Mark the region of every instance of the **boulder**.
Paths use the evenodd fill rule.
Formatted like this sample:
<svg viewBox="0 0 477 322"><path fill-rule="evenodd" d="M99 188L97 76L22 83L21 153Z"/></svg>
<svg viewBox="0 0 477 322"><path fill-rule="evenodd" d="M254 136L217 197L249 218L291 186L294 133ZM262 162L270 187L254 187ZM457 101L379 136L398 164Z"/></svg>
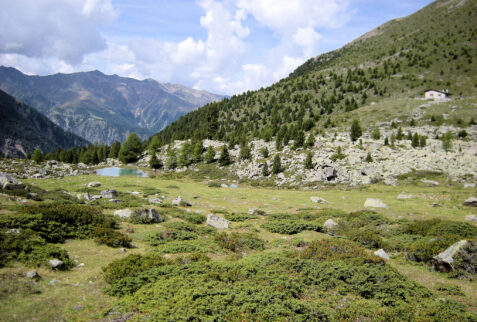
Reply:
<svg viewBox="0 0 477 322"><path fill-rule="evenodd" d="M25 278L31 279L37 281L41 279L41 277L38 272L34 271L30 271L28 272L27 272L25 276L27 277Z"/></svg>
<svg viewBox="0 0 477 322"><path fill-rule="evenodd" d="M50 259L48 262L52 269L60 269L64 267L64 262L60 260L56 259Z"/></svg>
<svg viewBox="0 0 477 322"><path fill-rule="evenodd" d="M0 188L7 190L18 189L24 189L25 185L11 175L6 173L0 173Z"/></svg>
<svg viewBox="0 0 477 322"><path fill-rule="evenodd" d="M250 210L249 208L248 214L251 215L256 215L263 216L265 215L265 211L262 210L257 208L251 208Z"/></svg>
<svg viewBox="0 0 477 322"><path fill-rule="evenodd" d="M87 186L88 188L95 187L100 187L101 185L101 183L99 182L91 182L90 183L89 182Z"/></svg>
<svg viewBox="0 0 477 322"><path fill-rule="evenodd" d="M117 199L109 199L109 202L118 204L122 202L121 200Z"/></svg>
<svg viewBox="0 0 477 322"><path fill-rule="evenodd" d="M324 199L320 197L319 197L314 196L310 197L310 200L314 203L328 204L328 202Z"/></svg>
<svg viewBox="0 0 477 322"><path fill-rule="evenodd" d="M103 198L110 199L114 198L118 196L118 194L116 190L103 190L105 191L101 191L100 193L102 197Z"/></svg>
<svg viewBox="0 0 477 322"><path fill-rule="evenodd" d="M91 199L91 195L90 197L89 193L79 193L81 194L77 194L77 198L81 200L83 200L90 201Z"/></svg>
<svg viewBox="0 0 477 322"><path fill-rule="evenodd" d="M477 216L475 215L468 215L464 218L468 221L475 222L477 222Z"/></svg>
<svg viewBox="0 0 477 322"><path fill-rule="evenodd" d="M18 235L20 233L20 229L18 228L14 228L10 229L6 231L5 230L5 234L13 234Z"/></svg>
<svg viewBox="0 0 477 322"><path fill-rule="evenodd" d="M376 251L375 250L374 255L384 259L386 260L390 260L390 258L388 254L382 249L380 249Z"/></svg>
<svg viewBox="0 0 477 322"><path fill-rule="evenodd" d="M158 212L153 208L150 208L146 209L123 209L114 211L114 215L122 218L131 219L143 219L141 218L148 219L147 222L153 222L158 223L162 222L162 218Z"/></svg>
<svg viewBox="0 0 477 322"><path fill-rule="evenodd" d="M465 183L464 186L464 188L475 188L476 186L476 184L474 183Z"/></svg>
<svg viewBox="0 0 477 322"><path fill-rule="evenodd" d="M53 280L50 280L48 284L49 286L53 286L57 284L61 283L61 281L56 279L51 279Z"/></svg>
<svg viewBox="0 0 477 322"><path fill-rule="evenodd" d="M367 198L364 204L364 207L367 208L388 208L388 206L379 199L375 198Z"/></svg>
<svg viewBox="0 0 477 322"><path fill-rule="evenodd" d="M411 194L406 194L402 193L398 195L397 199L399 200L403 200L412 199L413 197L413 195Z"/></svg>
<svg viewBox="0 0 477 322"><path fill-rule="evenodd" d="M161 199L157 198L149 198L148 201L150 204L161 204L164 202Z"/></svg>
<svg viewBox="0 0 477 322"><path fill-rule="evenodd" d="M426 179L422 179L421 182L428 185L433 186L439 186L439 182L431 180Z"/></svg>
<svg viewBox="0 0 477 322"><path fill-rule="evenodd" d="M454 265L454 257L465 247L470 243L466 240L462 240L457 242L433 258L434 262L434 266L436 270L440 271L447 272L454 270L453 263Z"/></svg>
<svg viewBox="0 0 477 322"><path fill-rule="evenodd" d="M101 199L103 197L100 195L92 195L90 198L91 201L93 201Z"/></svg>
<svg viewBox="0 0 477 322"><path fill-rule="evenodd" d="M470 197L472 198L468 198L464 203L465 206L477 207L477 198L475 197Z"/></svg>
<svg viewBox="0 0 477 322"><path fill-rule="evenodd" d="M323 168L323 173L327 181L330 181L336 178L336 170L332 167L328 167L330 166Z"/></svg>
<svg viewBox="0 0 477 322"><path fill-rule="evenodd" d="M171 204L178 206L188 207L192 206L191 204L183 199L181 198L183 197L179 196L171 202L173 203Z"/></svg>
<svg viewBox="0 0 477 322"><path fill-rule="evenodd" d="M334 220L330 218L331 219L326 220L324 224L324 226L328 231L332 230L336 225L337 227L337 223Z"/></svg>
<svg viewBox="0 0 477 322"><path fill-rule="evenodd" d="M208 225L217 229L225 229L229 228L229 221L221 217L214 214L209 214L207 217L207 225Z"/></svg>

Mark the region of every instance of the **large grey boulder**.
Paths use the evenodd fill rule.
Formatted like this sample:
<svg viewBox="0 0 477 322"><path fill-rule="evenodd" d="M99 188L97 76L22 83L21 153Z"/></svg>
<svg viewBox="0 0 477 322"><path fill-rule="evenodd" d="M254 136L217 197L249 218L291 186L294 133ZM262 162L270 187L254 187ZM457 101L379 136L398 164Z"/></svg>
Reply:
<svg viewBox="0 0 477 322"><path fill-rule="evenodd" d="M324 199L320 197L319 197L314 196L310 197L310 200L314 203L328 204L328 202Z"/></svg>
<svg viewBox="0 0 477 322"><path fill-rule="evenodd" d="M472 198L468 198L464 203L464 205L473 207L477 207L477 198L475 197L470 197Z"/></svg>
<svg viewBox="0 0 477 322"><path fill-rule="evenodd" d="M462 240L457 242L433 258L434 262L434 266L436 270L441 271L448 272L454 270L454 259L457 254L465 247L470 243L466 240Z"/></svg>
<svg viewBox="0 0 477 322"><path fill-rule="evenodd" d="M208 225L217 229L225 229L229 228L229 221L221 217L214 214L209 214L207 217L207 225Z"/></svg>
<svg viewBox="0 0 477 322"><path fill-rule="evenodd" d="M193 206L190 203L185 200L180 196L179 196L171 202L173 203L171 204L178 206L188 207Z"/></svg>
<svg viewBox="0 0 477 322"><path fill-rule="evenodd" d="M147 209L123 209L114 211L114 215L122 218L141 221L143 220L149 222L158 223L162 222L162 218L158 212L153 208L149 208Z"/></svg>
<svg viewBox="0 0 477 322"><path fill-rule="evenodd" d="M24 189L25 185L21 182L11 175L6 173L0 173L0 186L1 188L6 190L19 189Z"/></svg>
<svg viewBox="0 0 477 322"><path fill-rule="evenodd" d="M101 185L101 183L99 182L91 182L90 183L89 182L87 186L88 188L95 187L100 187Z"/></svg>
<svg viewBox="0 0 477 322"><path fill-rule="evenodd" d="M112 199L118 196L118 194L116 190L105 190L100 192L102 198L108 199Z"/></svg>
<svg viewBox="0 0 477 322"><path fill-rule="evenodd" d="M324 224L324 227L329 231L330 231L335 227L338 225L334 220L330 218L331 219L326 220Z"/></svg>
<svg viewBox="0 0 477 322"><path fill-rule="evenodd" d="M37 281L41 279L41 277L38 272L34 271L28 271L25 276L27 277L25 278L31 279Z"/></svg>
<svg viewBox="0 0 477 322"><path fill-rule="evenodd" d="M375 198L367 198L364 205L365 208L388 208L388 206L379 199Z"/></svg>
<svg viewBox="0 0 477 322"><path fill-rule="evenodd" d="M330 166L323 168L323 173L327 181L330 181L336 178L336 170L332 167L328 167Z"/></svg>
<svg viewBox="0 0 477 322"><path fill-rule="evenodd" d="M50 259L48 262L52 269L62 269L64 266L64 262L60 260L56 259Z"/></svg>
<svg viewBox="0 0 477 322"><path fill-rule="evenodd" d="M81 200L83 200L90 201L91 199L91 195L90 197L89 193L79 193L78 195L77 193L77 198Z"/></svg>
<svg viewBox="0 0 477 322"><path fill-rule="evenodd" d="M375 250L374 255L384 259L386 260L390 260L390 258L388 254L382 249L380 249L376 251Z"/></svg>

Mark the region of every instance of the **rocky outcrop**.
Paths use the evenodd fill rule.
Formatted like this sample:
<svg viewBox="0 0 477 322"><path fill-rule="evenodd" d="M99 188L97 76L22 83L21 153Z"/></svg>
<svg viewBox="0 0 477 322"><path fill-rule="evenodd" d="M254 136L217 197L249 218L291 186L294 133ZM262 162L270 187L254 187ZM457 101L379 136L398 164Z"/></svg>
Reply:
<svg viewBox="0 0 477 322"><path fill-rule="evenodd" d="M123 209L114 211L113 215L118 217L127 219L135 221L150 223L158 223L162 222L162 218L160 214L153 208L149 208L147 209Z"/></svg>
<svg viewBox="0 0 477 322"><path fill-rule="evenodd" d="M390 258L388 254L382 249L380 249L376 251L375 250L374 255L386 260L390 260Z"/></svg>
<svg viewBox="0 0 477 322"><path fill-rule="evenodd" d="M21 182L11 175L6 173L0 173L0 188L7 190L16 189L21 189L25 188L25 185Z"/></svg>
<svg viewBox="0 0 477 322"><path fill-rule="evenodd" d="M225 229L229 228L229 221L221 217L214 214L209 214L207 217L207 225L217 229Z"/></svg>
<svg viewBox="0 0 477 322"><path fill-rule="evenodd" d="M181 197L182 196L178 196L177 198L172 201L172 205L180 206L185 207L191 207L192 205Z"/></svg>
<svg viewBox="0 0 477 322"><path fill-rule="evenodd" d="M462 240L457 242L448 248L444 251L433 258L434 262L434 266L436 270L441 271L448 272L454 270L454 260L458 253L470 243L466 240Z"/></svg>
<svg viewBox="0 0 477 322"><path fill-rule="evenodd" d="M110 190L101 191L100 193L102 198L108 199L112 199L118 196L118 194L116 190L114 190L110 189Z"/></svg>
<svg viewBox="0 0 477 322"><path fill-rule="evenodd" d="M334 220L330 218L331 219L326 220L323 226L325 227L328 232L331 232L335 226L336 227L338 225Z"/></svg>
<svg viewBox="0 0 477 322"><path fill-rule="evenodd" d="M475 197L470 197L472 198L468 198L464 203L465 206L476 207L477 207L477 198Z"/></svg>

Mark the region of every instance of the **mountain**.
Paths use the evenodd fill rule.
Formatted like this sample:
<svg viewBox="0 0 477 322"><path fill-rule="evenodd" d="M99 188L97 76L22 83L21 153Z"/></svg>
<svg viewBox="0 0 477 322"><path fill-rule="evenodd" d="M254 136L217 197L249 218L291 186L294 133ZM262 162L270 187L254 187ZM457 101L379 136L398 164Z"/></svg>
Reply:
<svg viewBox="0 0 477 322"><path fill-rule="evenodd" d="M405 117L397 112L406 99L422 97L426 89L448 90L454 98L475 95L477 80L477 65L473 60L477 55L477 0L438 0L410 16L390 21L337 50L314 57L298 68L286 78L267 88L249 92L205 106L184 116L157 134L161 142L166 143L173 139L202 138L214 138L231 142L240 142L253 137L267 139L278 137L285 144L290 139L295 139L307 131L325 132L325 128L349 124L354 117L370 126L379 119L389 120Z"/></svg>
<svg viewBox="0 0 477 322"><path fill-rule="evenodd" d="M56 151L58 148L67 149L77 146L84 146L90 144L87 141L71 133L66 132L43 115L31 107L19 101L15 98L0 90L0 151L3 156L16 157L22 157L38 148L44 153Z"/></svg>
<svg viewBox="0 0 477 322"><path fill-rule="evenodd" d="M140 81L135 79L103 74L97 71L68 74L58 74L47 76L28 76L13 68L0 67L0 89L22 100L44 114L57 125L92 142L112 143L116 140L123 141L129 133L134 132L145 138L162 129L180 116L212 101L224 98L210 93L172 84L163 84L151 79Z"/></svg>

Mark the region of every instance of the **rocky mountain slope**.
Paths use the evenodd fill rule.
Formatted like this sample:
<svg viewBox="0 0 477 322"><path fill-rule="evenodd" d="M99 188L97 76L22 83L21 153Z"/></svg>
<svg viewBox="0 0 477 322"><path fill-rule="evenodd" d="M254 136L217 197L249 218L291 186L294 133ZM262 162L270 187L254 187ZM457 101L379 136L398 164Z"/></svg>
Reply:
<svg viewBox="0 0 477 322"><path fill-rule="evenodd" d="M44 153L53 152L58 148L67 149L74 146L83 146L89 144L87 141L71 133L66 132L56 125L43 115L29 106L19 101L15 98L0 90L0 151L3 156L16 157L22 157L38 148Z"/></svg>
<svg viewBox="0 0 477 322"><path fill-rule="evenodd" d="M425 90L432 88L439 90L446 89L455 97L475 95L475 86L477 79L477 65L473 60L477 55L476 32L477 0L438 0L419 11L405 18L393 20L379 27L340 49L313 58L301 66L288 77L267 88L245 93L204 107L183 117L156 135L166 144L172 139L186 139L194 137L224 139L229 142L241 142L255 138L269 139L276 136L281 143L299 136L304 132L320 131L343 124L349 125L352 118L359 118L362 123L372 123L374 117L385 115L388 121L397 116L394 101L423 96ZM360 115L361 110L374 104L381 105L381 110L368 117ZM449 119L447 123L456 121Z"/></svg>
<svg viewBox="0 0 477 322"><path fill-rule="evenodd" d="M58 74L47 76L28 76L13 68L0 67L0 89L24 101L44 114L57 125L90 141L111 144L116 140L123 141L130 132L137 132L141 137L146 138L160 130L180 116L214 100L218 100L224 97L202 91L196 90L179 85L169 84L162 84L154 80L149 79L141 81L135 79L120 77L116 75L106 75L98 71L76 73L70 74Z"/></svg>

